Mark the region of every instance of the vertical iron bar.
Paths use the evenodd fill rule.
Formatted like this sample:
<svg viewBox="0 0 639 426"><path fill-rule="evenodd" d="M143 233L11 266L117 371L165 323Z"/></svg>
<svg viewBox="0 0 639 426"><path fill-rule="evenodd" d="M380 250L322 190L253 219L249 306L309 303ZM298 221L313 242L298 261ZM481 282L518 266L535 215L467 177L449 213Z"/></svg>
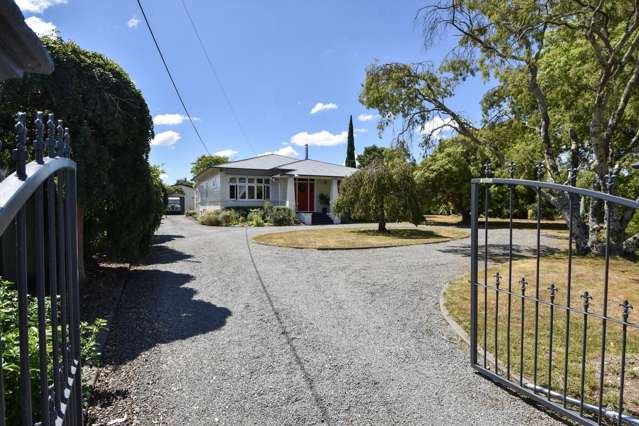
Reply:
<svg viewBox="0 0 639 426"><path fill-rule="evenodd" d="M629 312L632 307L626 299L621 306L623 309L622 339L621 352L621 361L620 384L619 398L618 419L618 425L621 426L622 422L624 399L625 373L626 354L627 336L627 326L628 322Z"/></svg>
<svg viewBox="0 0 639 426"><path fill-rule="evenodd" d="M487 304L488 300L488 229L488 215L489 193L489 185L485 185L484 210L484 245L485 249L484 258L484 310L483 347L483 367L487 368L487 330L488 308ZM488 161L485 165L485 173L486 177L490 177L490 164Z"/></svg>
<svg viewBox="0 0 639 426"><path fill-rule="evenodd" d="M60 295L60 301L61 307L60 312L61 322L60 320L61 336L61 347L63 362L63 383L66 385L70 370L70 365L68 349L67 332L68 316L66 280L65 234L64 207L63 191L65 190L64 179L64 174L60 171L57 175L57 191L56 195L57 219L57 240L58 266L57 270L58 274L58 284Z"/></svg>
<svg viewBox="0 0 639 426"><path fill-rule="evenodd" d="M527 285L526 281L523 276L520 281L521 289L521 309L520 332L520 371L519 380L520 386L523 386L524 356L524 335L525 313L525 293Z"/></svg>
<svg viewBox="0 0 639 426"><path fill-rule="evenodd" d="M495 342L494 352L495 374L498 374L498 330L499 308L499 296L501 276L498 271L495 276L496 281L495 288L495 317L494 344Z"/></svg>
<svg viewBox="0 0 639 426"><path fill-rule="evenodd" d="M4 341L2 337L2 330L0 326L0 426L6 426L6 414L4 392L4 384L3 363L4 345Z"/></svg>
<svg viewBox="0 0 639 426"><path fill-rule="evenodd" d="M605 371L606 340L607 328L608 302L609 267L609 253L610 231L610 220L611 212L609 201L604 201L606 226L605 238L606 242L605 249L604 291L603 298L602 332L602 340L600 366L599 388L598 411L598 424L602 424L603 418L604 379ZM608 173L607 187L608 193L611 193L613 176L612 178L612 173Z"/></svg>
<svg viewBox="0 0 639 426"><path fill-rule="evenodd" d="M32 424L31 384L30 379L29 350L28 298L27 277L27 253L26 214L23 206L18 213L16 218L17 264L17 277L19 316L20 366L20 395L21 417L23 426Z"/></svg>
<svg viewBox="0 0 639 426"><path fill-rule="evenodd" d="M477 365L477 313L478 303L477 299L478 265L478 189L478 183L471 183L471 263L470 286L471 313L470 352L471 365Z"/></svg>
<svg viewBox="0 0 639 426"><path fill-rule="evenodd" d="M564 356L563 398L563 406L567 408L568 375L569 361L570 325L571 291L572 278L573 238L573 194L568 192L569 202L569 224L568 257L567 285L566 300L566 332L564 346L565 355ZM576 175L576 169L571 169L569 173L569 184L574 187Z"/></svg>
<svg viewBox="0 0 639 426"><path fill-rule="evenodd" d="M514 186L509 185L509 257L508 280L508 291L507 314L507 372L507 379L510 380L511 372L511 317L512 295L512 261L513 239L513 208ZM511 160L510 165L510 178L513 179L515 172L515 164Z"/></svg>
<svg viewBox="0 0 639 426"><path fill-rule="evenodd" d="M539 300L540 278L540 244L541 222L541 189L538 187L536 191L537 195L537 211L536 244L536 260L535 305L534 339L534 349L533 372L533 384L536 392L537 386L538 354L538 343L539 321ZM542 168L541 162L538 162L536 166L537 180L541 180Z"/></svg>
<svg viewBox="0 0 639 426"><path fill-rule="evenodd" d="M48 356L47 351L45 291L44 262L44 223L43 200L43 190L41 185L35 193L35 267L37 292L38 310L38 322L40 369L41 405L43 416L43 422L46 426L50 423L49 418L48 387L47 360Z"/></svg>
<svg viewBox="0 0 639 426"><path fill-rule="evenodd" d="M548 364L548 373L547 396L548 400L552 399L551 398L552 380L552 362L553 348L554 316L555 296L557 292L557 287L553 284L549 287L550 297L550 303L549 310L550 308L549 327L549 341Z"/></svg>
<svg viewBox="0 0 639 426"><path fill-rule="evenodd" d="M74 403L74 411L79 424L82 424L81 381L80 336L79 284L78 270L77 227L77 208L76 203L77 193L75 172L68 170L66 179L67 187L67 210L68 258L69 270L68 275L71 293L70 303L72 315L72 330L74 338L73 356L75 360L76 371L74 379L75 392ZM68 141L64 144L69 147Z"/></svg>
<svg viewBox="0 0 639 426"><path fill-rule="evenodd" d="M52 363L54 387L54 400L56 413L59 413L61 409L61 398L62 390L60 376L61 372L59 359L60 355L60 351L58 335L58 309L57 296L58 292L57 279L56 225L55 206L56 198L54 177L52 176L47 179L47 214L48 248L47 252L49 285L51 305L51 321L52 343Z"/></svg>
<svg viewBox="0 0 639 426"><path fill-rule="evenodd" d="M581 371L580 394L580 416L583 416L584 406L585 373L586 359L587 339L589 308L590 301L592 298L587 290L582 296L584 309L583 318L582 346L581 361Z"/></svg>

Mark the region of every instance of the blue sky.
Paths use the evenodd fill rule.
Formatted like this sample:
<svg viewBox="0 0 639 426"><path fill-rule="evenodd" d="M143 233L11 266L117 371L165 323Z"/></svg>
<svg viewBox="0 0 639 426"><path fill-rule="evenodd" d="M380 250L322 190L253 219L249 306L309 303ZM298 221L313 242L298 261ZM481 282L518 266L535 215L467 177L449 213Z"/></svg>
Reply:
<svg viewBox="0 0 639 426"><path fill-rule="evenodd" d="M375 111L367 111L358 101L366 66L374 62L439 62L455 42L454 38L444 35L439 43L427 50L423 45L420 26L414 20L416 12L426 2L409 0L309 0L244 0L232 1L210 0L185 0L244 131L240 130L210 70L179 0L145 0L143 4L181 92L211 153L224 152L237 159L270 152L302 156L304 143L310 143L310 158L343 164L346 148L345 140L349 114L354 116L357 154L370 144L388 145L394 136L391 129L379 138ZM182 117L182 110L143 21L135 0L16 0L29 24L40 32L55 28L64 39L72 39L85 48L103 53L121 65L143 93L156 123L150 158L152 163L162 165L167 183L190 175L191 164L204 150L189 124ZM479 80L466 82L450 104L476 121L479 117L479 100L485 89ZM418 156L419 150L415 141L414 154Z"/></svg>

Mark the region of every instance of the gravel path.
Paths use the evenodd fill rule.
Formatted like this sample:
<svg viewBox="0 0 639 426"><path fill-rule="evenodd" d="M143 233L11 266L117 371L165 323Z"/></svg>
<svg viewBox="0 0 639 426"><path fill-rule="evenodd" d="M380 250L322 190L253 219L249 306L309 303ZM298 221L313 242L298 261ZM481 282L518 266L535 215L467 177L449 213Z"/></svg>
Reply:
<svg viewBox="0 0 639 426"><path fill-rule="evenodd" d="M384 249L331 252L277 248L246 242L257 233L279 231L283 228L214 228L201 226L186 218L175 216L166 217L158 233L158 241L148 261L132 270L105 354L108 365L101 375L91 413L94 424L181 424L185 425L236 424L493 424L555 424L551 417L472 372L468 360L467 348L453 333L439 311L439 293L446 283L468 271L468 239L437 244ZM532 231L517 231L515 240L519 251L526 253L534 240ZM504 230L491 230L490 237L499 250L507 240ZM558 240L543 240L542 245L553 246Z"/></svg>

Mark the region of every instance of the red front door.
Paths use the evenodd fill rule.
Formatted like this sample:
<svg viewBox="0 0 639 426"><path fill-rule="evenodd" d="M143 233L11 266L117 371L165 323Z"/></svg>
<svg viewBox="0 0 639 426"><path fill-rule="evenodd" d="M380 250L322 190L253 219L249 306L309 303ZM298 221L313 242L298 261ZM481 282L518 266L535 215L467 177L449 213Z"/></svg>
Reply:
<svg viewBox="0 0 639 426"><path fill-rule="evenodd" d="M297 210L301 212L314 212L314 181L310 179L297 179L295 188L296 192Z"/></svg>

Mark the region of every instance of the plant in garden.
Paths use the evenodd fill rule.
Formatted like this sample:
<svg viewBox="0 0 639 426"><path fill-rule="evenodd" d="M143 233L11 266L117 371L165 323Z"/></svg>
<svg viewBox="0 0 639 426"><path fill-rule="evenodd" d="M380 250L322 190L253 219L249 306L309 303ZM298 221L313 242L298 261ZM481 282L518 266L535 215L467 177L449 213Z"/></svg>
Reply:
<svg viewBox="0 0 639 426"><path fill-rule="evenodd" d="M82 259L98 252L114 254L124 258L136 258L148 249L152 235L159 224L159 213L163 211L158 198L160 193L148 161L149 143L153 137L153 124L147 105L141 93L123 69L104 55L83 49L75 43L57 38L44 37L43 42L55 64L55 71L49 75L25 74L23 78L6 80L0 84L0 128L6 129L0 135L0 140L5 148L15 147L15 137L12 132L15 111L25 111L28 117L34 117L37 110L55 113L71 131L71 156L78 164L78 225L81 277L84 273ZM11 149L3 149L1 159L4 164L13 164L10 155Z"/></svg>
<svg viewBox="0 0 639 426"><path fill-rule="evenodd" d="M20 361L18 315L18 293L13 283L0 279L0 329L2 368L7 424L20 424ZM36 297L28 296L28 318L29 330L28 347L31 376L31 383L32 399L34 407L34 420L41 417L40 395L39 366L40 359L38 333L38 310ZM81 322L80 328L81 340L81 361L83 365L93 365L98 361L100 354L97 350L97 335L106 328L106 320L98 319L93 323ZM49 375L49 383L52 382L52 371L53 361L51 356L52 348L50 314L50 299L46 298L45 307L47 314L47 368Z"/></svg>
<svg viewBox="0 0 639 426"><path fill-rule="evenodd" d="M263 211L260 209L251 209L247 217L248 222L253 226L259 227L264 226Z"/></svg>
<svg viewBox="0 0 639 426"><path fill-rule="evenodd" d="M352 118L352 114L349 119L349 123L347 141L347 152L345 161L344 165L347 167L351 167L355 168L356 166L355 150L354 133Z"/></svg>
<svg viewBox="0 0 639 426"><path fill-rule="evenodd" d="M339 196L335 203L334 209L337 214L347 214L356 219L377 220L379 232L387 232L386 225L387 221L397 221L406 220L417 225L422 221L422 212L414 176L414 165L405 159L405 153L400 149L393 149L385 152L384 159L376 159L364 169L360 169L342 182Z"/></svg>
<svg viewBox="0 0 639 426"><path fill-rule="evenodd" d="M292 211L289 207L278 206L273 208L272 212L266 220L271 223L275 226L289 226L294 224L294 216Z"/></svg>

